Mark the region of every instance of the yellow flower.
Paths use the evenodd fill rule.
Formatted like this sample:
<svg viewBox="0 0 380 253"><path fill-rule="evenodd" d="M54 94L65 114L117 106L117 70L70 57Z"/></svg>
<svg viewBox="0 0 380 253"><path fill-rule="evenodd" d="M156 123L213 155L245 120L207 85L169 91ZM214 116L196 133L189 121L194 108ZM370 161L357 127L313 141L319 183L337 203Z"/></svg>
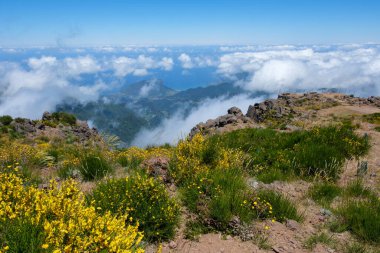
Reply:
<svg viewBox="0 0 380 253"><path fill-rule="evenodd" d="M41 246L43 249L46 249L50 246L48 244L44 244Z"/></svg>

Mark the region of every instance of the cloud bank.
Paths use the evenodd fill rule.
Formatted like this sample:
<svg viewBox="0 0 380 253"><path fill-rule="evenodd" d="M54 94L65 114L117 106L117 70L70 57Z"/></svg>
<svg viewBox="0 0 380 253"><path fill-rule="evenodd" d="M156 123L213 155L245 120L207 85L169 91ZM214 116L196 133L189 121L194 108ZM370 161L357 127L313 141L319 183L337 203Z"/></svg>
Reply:
<svg viewBox="0 0 380 253"><path fill-rule="evenodd" d="M334 48L318 48L308 47L300 49L296 47L287 47L254 52L237 52L225 54L220 57L220 61L218 67L218 73L235 81L240 86L249 91L264 91L272 93L276 93L300 90L315 90L325 88L335 88L351 92L357 95L380 95L380 52L378 46L369 47L367 46L353 46L341 46ZM236 75L240 73L247 73L248 77L243 80L236 79Z"/></svg>
<svg viewBox="0 0 380 253"><path fill-rule="evenodd" d="M106 86L100 81L87 86L83 85L76 85L72 84L71 79L78 79L81 74L93 73L100 70L96 60L89 56L73 58L66 58L60 61L55 57L48 57L44 56L40 58L29 58L25 64L18 63L0 62L0 115L7 114L14 116L34 118L39 118L44 111L54 109L55 106L67 97L75 98L82 102L96 99L99 91Z"/></svg>
<svg viewBox="0 0 380 253"><path fill-rule="evenodd" d="M44 111L51 111L66 98L73 98L83 103L98 99L100 92L109 88L100 74L110 71L115 78L123 78L129 75L140 76L145 76L149 74L149 70L154 69L161 69L164 71L170 71L174 63L171 57L163 57L158 59L143 55L139 55L135 58L129 57L113 57L99 60L93 56L87 55L82 56L59 58L52 56L31 57L21 61L0 61L0 115L8 114L16 117L39 118ZM93 78L89 79L83 78L83 75L92 75ZM146 91L142 91L142 95L149 93L149 86Z"/></svg>

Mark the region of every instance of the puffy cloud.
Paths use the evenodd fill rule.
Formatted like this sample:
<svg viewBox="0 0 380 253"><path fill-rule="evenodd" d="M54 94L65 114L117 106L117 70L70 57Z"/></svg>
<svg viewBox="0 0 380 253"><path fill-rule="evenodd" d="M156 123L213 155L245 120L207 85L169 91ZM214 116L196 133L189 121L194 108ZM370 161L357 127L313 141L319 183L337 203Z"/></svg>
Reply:
<svg viewBox="0 0 380 253"><path fill-rule="evenodd" d="M82 102L86 102L97 98L100 90L105 88L104 84L100 82L90 85L72 84L69 80L74 77L79 77L80 74L95 71L100 68L94 61L87 57L71 58L60 60L54 57L45 56L38 58L29 58L26 65L16 63L4 62L0 62L0 115L7 114L24 117L37 118L46 110L54 110L55 106L63 101L67 97L75 98Z"/></svg>
<svg viewBox="0 0 380 253"><path fill-rule="evenodd" d="M163 57L161 61L159 62L159 66L163 68L165 71L169 71L172 70L174 63L172 58L167 57Z"/></svg>
<svg viewBox="0 0 380 253"><path fill-rule="evenodd" d="M171 117L164 120L159 126L154 129L144 129L139 132L131 144L142 147L150 145L159 145L167 143L174 144L179 140L187 136L192 128L198 123L207 121L209 119L218 117L218 116L226 114L228 109L233 106L237 106L243 111L247 111L248 106L262 100L262 97L253 99L246 95L238 95L230 98L222 97L211 99L206 99L200 103L197 107L191 110L190 112L186 117L184 112L186 108L179 108L177 112Z"/></svg>
<svg viewBox="0 0 380 253"><path fill-rule="evenodd" d="M68 72L72 75L76 75L84 73L94 73L100 71L101 69L97 62L93 57L87 56L82 56L84 57L71 58L71 57L64 59L64 63L66 64Z"/></svg>
<svg viewBox="0 0 380 253"><path fill-rule="evenodd" d="M219 60L214 59L210 56L209 56L200 55L192 57L185 53L181 53L178 59L180 61L182 68L186 69L199 68L209 67L214 66L218 66L219 62Z"/></svg>
<svg viewBox="0 0 380 253"><path fill-rule="evenodd" d="M315 90L323 88L337 88L360 95L380 94L380 53L378 48L365 46L360 47L356 46L340 46L324 48L320 47L313 47L289 50L288 46L283 48L279 47L275 50L252 52L238 52L226 54L220 57L220 61L217 72L236 81L236 84L250 91L282 92L286 91L303 90ZM247 73L248 77L243 80L237 80L236 75L241 73Z"/></svg>
<svg viewBox="0 0 380 253"><path fill-rule="evenodd" d="M160 62L156 60L151 57L143 55L140 55L136 58L131 58L123 56L113 59L112 63L112 67L115 71L115 75L121 77L128 76L126 75L132 74L136 76L141 76L148 75L148 69L156 69L160 68L167 71L171 70L173 65L173 60L167 57L163 57Z"/></svg>
<svg viewBox="0 0 380 253"><path fill-rule="evenodd" d="M178 59L181 63L182 67L186 69L190 69L194 67L191 57L187 54L186 53L182 53L178 58Z"/></svg>

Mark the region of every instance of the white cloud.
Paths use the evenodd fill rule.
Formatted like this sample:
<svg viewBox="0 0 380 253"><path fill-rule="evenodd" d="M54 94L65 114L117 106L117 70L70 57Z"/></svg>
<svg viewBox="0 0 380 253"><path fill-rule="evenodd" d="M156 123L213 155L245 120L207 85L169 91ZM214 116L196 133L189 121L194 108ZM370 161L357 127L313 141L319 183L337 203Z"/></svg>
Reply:
<svg viewBox="0 0 380 253"><path fill-rule="evenodd" d="M147 97L151 91L155 89L157 87L156 84L157 84L155 79L150 80L146 85L145 85L141 87L139 94L140 97Z"/></svg>
<svg viewBox="0 0 380 253"><path fill-rule="evenodd" d="M147 70L148 69L141 68L143 69L136 69L133 71L133 75L136 76L145 76L149 74Z"/></svg>
<svg viewBox="0 0 380 253"><path fill-rule="evenodd" d="M167 57L163 57L161 61L159 62L159 66L163 68L165 71L169 71L172 70L174 63L172 58Z"/></svg>
<svg viewBox="0 0 380 253"><path fill-rule="evenodd" d="M105 88L104 84L99 82L92 85L88 84L84 85L70 83L69 79L75 77L79 78L79 74L97 71L100 67L87 57L67 58L59 61L56 57L44 56L39 58L31 58L27 60L27 65L7 62L0 62L0 115L7 114L14 116L37 118L41 117L42 113L47 110L54 110L55 106L60 103L67 97L75 98L82 102L86 102L97 98L100 90Z"/></svg>
<svg viewBox="0 0 380 253"><path fill-rule="evenodd" d="M178 58L178 59L181 63L182 67L186 69L190 69L194 67L191 57L187 54L186 53L182 53Z"/></svg>
<svg viewBox="0 0 380 253"><path fill-rule="evenodd" d="M253 104L261 100L263 98L258 98L254 99L250 98L246 95L239 95L230 98L222 97L211 99L207 99L201 102L196 108L192 109L188 116L184 117L184 112L185 108L181 108L171 117L163 121L160 126L152 130L150 129L144 129L139 132L134 140L133 139L132 145L143 147L150 145L158 145L167 143L174 144L180 139L186 137L194 126L202 121L204 122L210 119L226 114L229 108L235 106L239 107L243 112L247 111L249 105Z"/></svg>
<svg viewBox="0 0 380 253"><path fill-rule="evenodd" d="M143 76L148 75L148 69L156 69L160 68L166 71L171 70L173 65L173 60L167 57L163 57L159 62L151 57L143 55L140 55L136 58L130 58L124 56L113 59L111 64L116 76L120 77L124 77L130 74L137 76Z"/></svg>
<svg viewBox="0 0 380 253"><path fill-rule="evenodd" d="M70 58L72 57L66 58L64 60L65 65L66 64L68 72L72 75L76 75L84 73L94 73L100 71L101 69L97 62L93 57L87 56L82 56L84 57Z"/></svg>
<svg viewBox="0 0 380 253"><path fill-rule="evenodd" d="M344 46L329 47L328 49L320 47L313 47L289 50L290 46L285 47L279 47L275 50L262 51L256 52L238 52L226 54L220 57L220 62L218 68L218 72L224 76L237 81L236 84L250 91L264 91L273 93L298 90L314 90L322 88L338 88L352 92L358 95L380 95L380 53L378 47L363 47L354 46L348 47ZM236 75L243 72L249 74L245 80L237 80Z"/></svg>

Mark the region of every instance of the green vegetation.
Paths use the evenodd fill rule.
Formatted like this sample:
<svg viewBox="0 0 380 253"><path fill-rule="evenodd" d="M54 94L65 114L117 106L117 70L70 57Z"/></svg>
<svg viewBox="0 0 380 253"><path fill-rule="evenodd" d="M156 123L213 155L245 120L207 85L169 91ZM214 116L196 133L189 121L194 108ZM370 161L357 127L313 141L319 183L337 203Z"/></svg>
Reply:
<svg viewBox="0 0 380 253"><path fill-rule="evenodd" d="M13 118L11 116L7 115L3 116L0 117L0 122L1 124L6 126L10 124L13 120Z"/></svg>
<svg viewBox="0 0 380 253"><path fill-rule="evenodd" d="M82 176L84 180L89 181L102 178L111 172L113 169L102 152L100 150L88 149L83 149L79 155L79 163L77 169Z"/></svg>
<svg viewBox="0 0 380 253"><path fill-rule="evenodd" d="M380 243L380 203L379 199L367 199L349 200L345 201L336 211L339 219L336 225L333 229L338 231L345 230L349 230L360 239L369 242L376 243Z"/></svg>
<svg viewBox="0 0 380 253"><path fill-rule="evenodd" d="M334 184L329 182L319 182L315 184L309 189L309 196L315 201L323 206L329 206L330 204L334 199L335 198L340 195L342 191L341 188Z"/></svg>
<svg viewBox="0 0 380 253"><path fill-rule="evenodd" d="M251 157L247 162L246 168L251 174L266 182L270 182L272 180L299 177L307 179L316 177L330 181L334 181L338 179L340 173L345 159L353 157L359 157L365 154L369 148L368 138L364 136L362 137L356 135L352 126L348 124L326 127L319 127L309 131L298 131L290 133L283 133L268 129L244 129L221 135L214 136L209 139L210 145L220 145L226 148L240 149Z"/></svg>
<svg viewBox="0 0 380 253"><path fill-rule="evenodd" d="M349 197L360 197L370 199L376 199L376 194L369 189L369 188L364 186L363 183L362 179L356 179L348 184L345 190L345 195L347 195Z"/></svg>
<svg viewBox="0 0 380 253"><path fill-rule="evenodd" d="M380 124L380 113L375 113L371 114L363 115L363 120L370 123L375 124Z"/></svg>
<svg viewBox="0 0 380 253"><path fill-rule="evenodd" d="M321 243L329 246L333 248L335 247L336 241L336 240L332 238L332 236L327 235L327 234L323 232L312 236L307 239L305 243L305 247L311 250L319 243Z"/></svg>
<svg viewBox="0 0 380 253"><path fill-rule="evenodd" d="M20 183L17 190L22 193L24 188L34 186L33 191L50 196L45 201L61 211L61 206L52 201L46 201L56 197L50 189L38 189L35 185L40 178L44 183L58 175L62 179L58 186L71 182L70 192L62 191L62 199L70 203L71 191L80 192L80 187L75 187L76 182L95 181L96 187L88 191L85 203L83 194L74 199L80 202L81 217L90 212L95 221L102 217L117 217L119 230L128 225L135 228L134 236L139 236L138 230L143 232L145 242L161 242L173 238L180 221L182 207L190 219L186 220L185 237L194 240L201 234L215 231L240 236L256 222L269 219L273 221L283 222L289 219L302 222L303 215L289 198L277 191L252 188L246 180L253 177L261 182L268 183L278 180L308 180L316 183L309 189L308 196L321 205L328 208L335 214L331 216L332 231L350 231L363 244L371 243L377 245L380 241L380 206L378 196L360 180L356 180L341 188L336 185L346 159L358 158L366 154L369 148L369 137L356 135L353 126L347 123L326 127L316 127L308 131L283 132L270 129L245 129L206 138L200 135L179 142L177 146L150 147L146 149L134 147L118 149L117 138L110 136L101 141L95 138L89 141L59 140L55 137L41 136L32 140L10 138L8 133L0 136L5 140L0 145L0 164L2 168L0 175L10 174L17 167ZM21 252L27 248L32 252L42 252L40 239L46 236L36 223L31 230L30 221L7 219L0 226L0 241L6 241L1 247L10 246L14 252ZM56 126L60 124L69 125L75 124L76 117L60 112L52 115L51 124ZM308 239L306 246L312 249L318 242L334 246L334 240L325 233L320 233ZM263 247L267 247L267 236L271 230L266 220L262 230L252 239ZM11 129L8 117L1 117L2 128ZM11 243L19 237L21 241L17 246ZM62 231L60 246L64 244L65 236ZM60 218L63 225L67 220L66 214ZM4 180L3 184L12 187L13 183ZM43 175L41 168L52 174ZM352 245L346 251L353 251L356 246ZM170 196L176 194L181 202Z"/></svg>
<svg viewBox="0 0 380 253"><path fill-rule="evenodd" d="M75 125L76 123L76 117L72 114L71 114L64 112L56 112L52 113L52 119L56 122L61 123L65 125Z"/></svg>
<svg viewBox="0 0 380 253"><path fill-rule="evenodd" d="M9 250L5 252L16 253L23 252L38 253L46 251L40 247L44 242L45 233L41 224L40 225L32 224L29 220L25 219L14 219L12 220L7 220L3 222L0 221L0 242L7 242Z"/></svg>
<svg viewBox="0 0 380 253"><path fill-rule="evenodd" d="M288 219L294 220L299 222L303 220L303 219L302 215L298 213L296 206L286 197L281 194L274 191L268 190L263 190L259 191L258 196L262 199L267 201L271 203L274 217L280 222L283 222Z"/></svg>
<svg viewBox="0 0 380 253"><path fill-rule="evenodd" d="M90 202L94 201L100 213L110 212L117 215L121 215L127 213L134 218L127 221L133 224L138 222L140 230L144 232L145 240L152 241L158 241L170 239L174 236L176 226L178 225L180 208L174 199L170 198L163 184L159 181L142 174L135 174L126 178L118 179L112 179L105 182L99 183L92 193L89 197Z"/></svg>
<svg viewBox="0 0 380 253"><path fill-rule="evenodd" d="M345 248L345 253L368 253L372 252L364 245L359 243L349 243Z"/></svg>

